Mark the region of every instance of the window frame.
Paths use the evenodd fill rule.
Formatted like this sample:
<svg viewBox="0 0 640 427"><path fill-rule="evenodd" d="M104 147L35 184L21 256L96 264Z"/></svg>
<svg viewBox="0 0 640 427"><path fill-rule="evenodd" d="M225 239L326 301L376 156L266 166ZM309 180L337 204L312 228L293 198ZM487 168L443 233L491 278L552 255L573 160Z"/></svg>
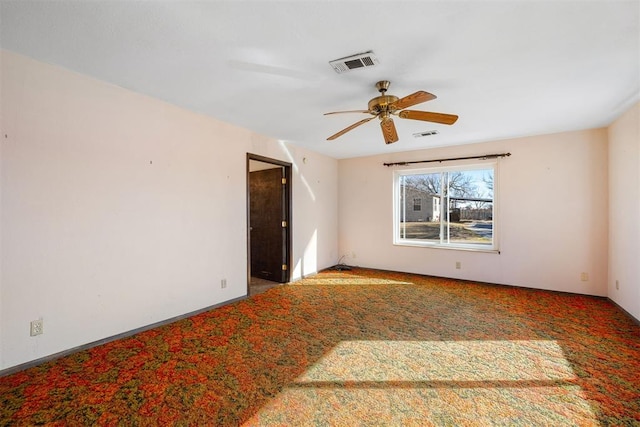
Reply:
<svg viewBox="0 0 640 427"><path fill-rule="evenodd" d="M499 253L498 226L500 222L499 217L499 164L497 159L460 163L449 165L396 170L393 175L393 244L397 246L407 246L454 250ZM400 180L402 176L413 175L421 175L446 172L459 172L475 170L493 169L493 197L492 228L492 244L449 242L438 242L404 238L400 237L401 212L400 193L401 189ZM448 204L440 197L436 197L441 201L440 205L441 219L441 228L446 227L445 223L446 211L442 212Z"/></svg>

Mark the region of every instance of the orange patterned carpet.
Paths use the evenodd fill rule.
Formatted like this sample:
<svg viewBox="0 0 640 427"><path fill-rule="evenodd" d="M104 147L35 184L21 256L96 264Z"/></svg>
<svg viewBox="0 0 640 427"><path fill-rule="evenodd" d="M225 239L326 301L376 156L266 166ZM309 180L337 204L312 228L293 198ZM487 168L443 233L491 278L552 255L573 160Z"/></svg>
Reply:
<svg viewBox="0 0 640 427"><path fill-rule="evenodd" d="M291 285L278 286L262 294L199 315L49 362L0 379L0 426L9 425L363 425L597 425L640 426L640 327L607 299L363 269L341 272L327 271Z"/></svg>

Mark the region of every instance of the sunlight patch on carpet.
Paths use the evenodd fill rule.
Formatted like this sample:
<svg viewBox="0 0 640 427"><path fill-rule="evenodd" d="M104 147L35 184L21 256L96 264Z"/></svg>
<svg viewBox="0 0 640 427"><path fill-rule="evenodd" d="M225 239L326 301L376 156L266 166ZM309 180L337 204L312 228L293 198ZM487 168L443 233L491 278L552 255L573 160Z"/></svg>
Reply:
<svg viewBox="0 0 640 427"><path fill-rule="evenodd" d="M448 389L350 389L346 388L324 389L304 388L300 389L290 388L284 390L243 425L365 425L362 420L368 420L369 425L411 425L415 426L436 425L478 426L483 425L536 425L561 426L568 425L595 426L599 425L590 408L583 398L578 386L555 387L468 389L464 388Z"/></svg>
<svg viewBox="0 0 640 427"><path fill-rule="evenodd" d="M315 286L320 285L409 285L414 283L409 282L386 279L366 277L343 277L336 275L336 277L325 277L328 275L324 275L321 277L308 277L304 279L304 281L294 283L293 285L299 285L304 286L311 285Z"/></svg>
<svg viewBox="0 0 640 427"><path fill-rule="evenodd" d="M325 381L455 381L459 382L476 381L547 381L575 379L575 375L558 344L554 341L536 340L521 341L342 341L318 362L297 379L298 383Z"/></svg>
<svg viewBox="0 0 640 427"><path fill-rule="evenodd" d="M343 341L307 370L251 418L245 425L282 424L286 425L305 424L354 425L363 419L384 420L385 424L424 425L425 421L436 424L473 425L499 423L526 425L599 425L582 389L576 383L576 377L560 346L555 341L539 340L515 341Z"/></svg>

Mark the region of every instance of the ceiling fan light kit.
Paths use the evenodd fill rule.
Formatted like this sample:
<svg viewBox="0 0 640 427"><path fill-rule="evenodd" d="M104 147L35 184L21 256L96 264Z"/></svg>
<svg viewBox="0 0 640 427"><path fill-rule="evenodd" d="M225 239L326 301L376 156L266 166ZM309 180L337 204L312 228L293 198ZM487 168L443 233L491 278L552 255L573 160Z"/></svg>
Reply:
<svg viewBox="0 0 640 427"><path fill-rule="evenodd" d="M376 117L380 118L380 125L386 145L398 141L398 137L394 122L391 116L395 115L401 118L406 119L417 120L449 125L453 124L458 120L458 115L412 110L406 110L406 108L421 103L436 99L436 95L423 91L418 91L402 98L392 95L387 95L386 93L390 85L390 81L384 80L376 83L375 87L381 94L369 101L367 110L354 110L325 113L327 115L346 113L364 113L371 114L372 117L357 122L350 126L327 138L327 140L333 140ZM436 131L429 131L429 136L438 132ZM413 134L415 135L426 136L421 134Z"/></svg>

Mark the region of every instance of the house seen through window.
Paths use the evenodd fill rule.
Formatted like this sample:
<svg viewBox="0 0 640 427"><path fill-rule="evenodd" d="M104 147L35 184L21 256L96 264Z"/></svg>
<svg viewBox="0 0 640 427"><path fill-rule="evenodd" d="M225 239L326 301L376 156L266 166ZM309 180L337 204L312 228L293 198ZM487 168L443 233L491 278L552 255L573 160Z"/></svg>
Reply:
<svg viewBox="0 0 640 427"><path fill-rule="evenodd" d="M394 188L395 193L394 214L394 244L400 244L486 250L497 250L495 231L495 197L494 178L496 170L496 163L482 163L482 164L451 167L442 167L396 172Z"/></svg>

